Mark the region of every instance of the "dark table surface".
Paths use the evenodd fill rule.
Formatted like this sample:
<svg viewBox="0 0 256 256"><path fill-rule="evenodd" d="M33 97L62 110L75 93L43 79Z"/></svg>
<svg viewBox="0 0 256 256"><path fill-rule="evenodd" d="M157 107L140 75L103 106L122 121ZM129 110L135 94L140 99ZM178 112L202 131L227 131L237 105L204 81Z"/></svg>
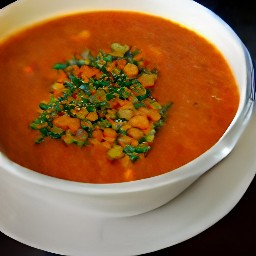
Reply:
<svg viewBox="0 0 256 256"><path fill-rule="evenodd" d="M214 225L198 235L190 239L173 246L154 252L146 255L184 255L194 253L198 255L241 255L245 256L250 255L256 255L256 177L252 182L243 197L231 211ZM232 0L199 0L198 2L215 12L218 15L228 24L229 24L242 40L248 49L255 64L256 62L256 10L253 6L253 1L241 1L237 3ZM28 246L18 242L0 232L0 255L13 256L36 256L51 255L45 252ZM14 1L5 1L1 0L0 7L1 8Z"/></svg>

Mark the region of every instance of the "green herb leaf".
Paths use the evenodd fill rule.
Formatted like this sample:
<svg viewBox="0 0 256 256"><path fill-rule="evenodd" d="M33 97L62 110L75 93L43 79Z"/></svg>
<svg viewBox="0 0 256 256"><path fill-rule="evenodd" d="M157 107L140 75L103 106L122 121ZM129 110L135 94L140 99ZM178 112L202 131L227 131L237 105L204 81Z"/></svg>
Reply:
<svg viewBox="0 0 256 256"><path fill-rule="evenodd" d="M62 70L66 69L68 65L65 63L58 63L54 65L53 68L54 69L58 70Z"/></svg>

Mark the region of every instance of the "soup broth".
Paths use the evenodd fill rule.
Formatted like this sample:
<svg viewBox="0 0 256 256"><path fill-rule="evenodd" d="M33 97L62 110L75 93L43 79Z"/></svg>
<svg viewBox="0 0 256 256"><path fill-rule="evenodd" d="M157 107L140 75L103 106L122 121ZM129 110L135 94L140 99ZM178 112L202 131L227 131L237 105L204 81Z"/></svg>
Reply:
<svg viewBox="0 0 256 256"><path fill-rule="evenodd" d="M144 14L131 12L106 11L102 12L81 13L61 17L38 24L19 32L0 43L0 105L1 111L0 142L1 150L13 161L32 170L51 176L68 180L91 183L114 183L142 179L162 174L173 170L193 160L205 152L219 140L234 118L239 102L239 94L235 79L226 61L219 51L208 41L194 32L168 20ZM90 49L94 54L101 50L107 50L111 44L116 42L135 47L141 50L147 61L158 70L158 80L151 94L163 105L172 102L172 106L168 112L168 117L163 127L158 131L151 149L145 158L125 164L117 160L112 161L108 159L105 148L100 145L79 147L74 144L67 145L60 140L48 139L39 144L35 143L35 131L30 128L30 124L38 114L38 104L49 97L49 90L58 77L57 71L51 68L57 63L70 59L76 54L80 54L86 49Z"/></svg>

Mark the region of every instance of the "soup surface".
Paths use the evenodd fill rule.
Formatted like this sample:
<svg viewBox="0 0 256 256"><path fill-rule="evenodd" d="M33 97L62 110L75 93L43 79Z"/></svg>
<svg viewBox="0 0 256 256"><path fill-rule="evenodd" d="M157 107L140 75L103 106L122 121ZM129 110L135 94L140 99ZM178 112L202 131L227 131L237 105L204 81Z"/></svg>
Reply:
<svg viewBox="0 0 256 256"><path fill-rule="evenodd" d="M206 151L218 141L230 124L237 110L239 101L239 95L236 83L230 69L223 57L213 45L195 33L177 24L161 18L148 15L130 12L114 12L108 11L76 14L59 18L35 25L14 35L0 43L0 118L1 122L0 131L0 142L1 150L12 160L25 167L50 176L75 181L94 183L113 183L141 179L162 174L177 168L191 161ZM172 102L165 125L158 131L150 150L145 158L124 164L118 160L109 160L106 153L106 148L101 145L80 147L74 144L66 145L63 141L50 138L39 144L35 143L36 133L29 126L38 115L38 106L40 102L49 98L49 91L59 75L57 71L52 68L55 64L69 59L89 48L94 54L101 50L108 49L110 45L117 42L140 49L150 65L158 70L157 81L153 89L152 94L162 106Z"/></svg>

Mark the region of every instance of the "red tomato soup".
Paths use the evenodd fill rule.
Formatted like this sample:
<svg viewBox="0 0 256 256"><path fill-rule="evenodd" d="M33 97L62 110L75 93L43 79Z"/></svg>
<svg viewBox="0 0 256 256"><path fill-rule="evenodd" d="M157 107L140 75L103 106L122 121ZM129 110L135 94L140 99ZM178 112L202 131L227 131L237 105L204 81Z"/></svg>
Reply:
<svg viewBox="0 0 256 256"><path fill-rule="evenodd" d="M233 120L239 104L239 92L233 75L226 61L217 49L210 43L195 33L177 24L161 18L139 13L107 11L101 12L81 13L62 17L35 25L13 35L0 43L0 102L1 114L0 139L1 151L13 161L23 166L46 175L68 180L91 183L114 183L142 179L162 174L173 170L193 160L205 152L218 141ZM38 116L40 102L49 100L49 95L52 84L58 80L62 71L52 68L57 63L64 63L89 48L94 55L103 50L107 52L113 43L117 43L141 50L141 54L144 65L153 70L157 70L157 81L150 90L155 100L163 106L171 102L171 106L167 112L167 118L164 125L154 134L154 142L147 144L151 149L133 162L126 158L117 157L109 158L108 150L113 143L119 139L111 127L107 130L98 130L92 135L87 135L90 143L80 146L74 143L66 143L62 140L48 137L40 143L35 143L39 131L32 130L30 125ZM129 146L136 147L142 136L137 137L126 131L124 134ZM130 70L124 70L125 61L122 70L131 77L137 72L136 67L130 65ZM72 129L70 125L61 125L62 118L55 122L60 129ZM94 114L91 112L87 119L94 123ZM112 139L106 139L105 133L114 134ZM138 131L138 127L127 121L131 127ZM133 116L139 110L134 108ZM95 143L101 135L100 143ZM122 116L122 122L127 117Z"/></svg>

